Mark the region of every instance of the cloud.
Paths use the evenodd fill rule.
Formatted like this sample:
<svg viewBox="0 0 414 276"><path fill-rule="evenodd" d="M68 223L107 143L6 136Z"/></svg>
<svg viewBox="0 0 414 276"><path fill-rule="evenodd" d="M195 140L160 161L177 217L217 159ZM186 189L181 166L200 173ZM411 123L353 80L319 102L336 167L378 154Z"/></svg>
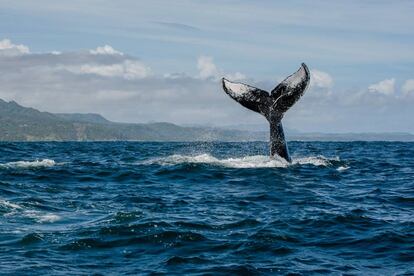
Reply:
<svg viewBox="0 0 414 276"><path fill-rule="evenodd" d="M204 56L194 61L194 68L200 69L195 74L168 72L153 72L145 62L130 55L94 54L88 51L62 51L59 55L48 53L30 53L11 56L0 56L0 98L6 100L14 100L23 105L51 112L97 112L114 121L127 122L166 121L182 124L204 124L223 125L260 124L267 128L266 122L262 116L242 107L227 96L222 90L219 77L226 76L231 80L246 78L242 73L227 73L214 63L213 57ZM414 103L414 97L400 97L392 81L393 93L384 97L383 93L373 93L368 89L351 89L339 87L333 91L333 78L327 73L316 70L311 70L313 86L286 114L284 121L286 128L295 128L305 131L381 131L386 130L414 132L414 127L407 123L407 118L412 118L414 114L412 107ZM271 79L265 80L250 79L245 83L264 88L273 88L274 83ZM408 80L401 89L407 93L413 92L413 80ZM380 89L380 82L375 89Z"/></svg>
<svg viewBox="0 0 414 276"><path fill-rule="evenodd" d="M155 23L172 29L174 29L188 31L200 31L200 29L194 26L186 24L174 22L169 22L157 21L153 22Z"/></svg>
<svg viewBox="0 0 414 276"><path fill-rule="evenodd" d="M247 111L237 106L221 90L221 86L216 78L208 78L204 79L183 73L153 74L148 66L140 60L128 55L93 54L89 51L63 52L59 54L43 53L29 54L4 58L0 56L0 98L7 100L14 100L23 105L51 112L97 112L114 121L129 122L164 121L179 123L188 123L231 122L233 117L241 114L248 113L244 118L248 122L256 119L259 115ZM219 70L208 71L205 66L209 67L208 58L206 63L201 62L202 70L206 76L215 76L219 75Z"/></svg>
<svg viewBox="0 0 414 276"><path fill-rule="evenodd" d="M122 63L118 63L109 65L95 64L83 64L78 66L74 66L62 67L76 74L93 74L105 77L121 77L127 79L138 79L147 77L151 72L150 68L141 62L134 60L124 60Z"/></svg>
<svg viewBox="0 0 414 276"><path fill-rule="evenodd" d="M407 95L414 94L414 79L408 79L408 81L407 79L402 87L402 90L403 94L407 96Z"/></svg>
<svg viewBox="0 0 414 276"><path fill-rule="evenodd" d="M331 88L333 85L333 78L327 73L315 69L311 70L311 80L310 84L312 87L327 88Z"/></svg>
<svg viewBox="0 0 414 276"><path fill-rule="evenodd" d="M116 50L110 46L108 45L103 45L105 46L100 46L93 50L90 50L89 52L94 55L121 55L122 57L123 53L121 52Z"/></svg>
<svg viewBox="0 0 414 276"><path fill-rule="evenodd" d="M213 61L213 58L208 56L200 56L197 61L197 67L199 71L199 78L203 79L207 79L211 78L217 80L222 77L225 77L231 80L236 81L245 79L246 77L245 75L239 72L231 73L225 73L221 70L217 68L217 67Z"/></svg>
<svg viewBox="0 0 414 276"><path fill-rule="evenodd" d="M19 45L15 44L14 44L8 39L2 39L4 40L0 40L0 55L3 56L13 56L25 54L29 54L30 52L28 47L24 45L20 44Z"/></svg>
<svg viewBox="0 0 414 276"><path fill-rule="evenodd" d="M204 56L200 56L197 61L197 67L199 71L199 76L201 79L205 79L214 77L218 77L219 73L219 72L216 66L213 62L213 61L212 57Z"/></svg>
<svg viewBox="0 0 414 276"><path fill-rule="evenodd" d="M394 94L395 90L395 79L393 78L389 79L386 79L375 84L370 85L367 89L371 92L378 93L385 95L390 95Z"/></svg>

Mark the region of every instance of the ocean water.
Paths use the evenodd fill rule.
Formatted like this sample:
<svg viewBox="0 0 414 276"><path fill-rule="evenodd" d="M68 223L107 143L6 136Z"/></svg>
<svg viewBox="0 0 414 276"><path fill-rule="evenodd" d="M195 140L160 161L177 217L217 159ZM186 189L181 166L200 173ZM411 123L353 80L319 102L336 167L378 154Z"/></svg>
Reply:
<svg viewBox="0 0 414 276"><path fill-rule="evenodd" d="M168 143L105 142L101 143L0 143L0 274L83 275L155 274L226 275L304 275L321 274L344 275L414 275L414 143L368 142L290 142L290 148L294 163L288 164L281 160L272 160L267 157L267 143Z"/></svg>

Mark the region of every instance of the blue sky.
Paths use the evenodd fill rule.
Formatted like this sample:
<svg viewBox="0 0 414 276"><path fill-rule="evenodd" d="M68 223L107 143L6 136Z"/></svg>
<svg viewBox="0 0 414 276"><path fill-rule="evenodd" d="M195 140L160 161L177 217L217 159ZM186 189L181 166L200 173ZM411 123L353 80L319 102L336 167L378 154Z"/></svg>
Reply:
<svg viewBox="0 0 414 276"><path fill-rule="evenodd" d="M42 66L50 62L55 68L53 80L37 79L32 85L39 85L36 93L22 92L24 87L9 85L0 92L0 97L10 100L16 100L43 110L58 112L99 112L114 120L139 122L153 120L171 121L186 124L192 123L187 118L191 115L195 124L237 124L241 115L247 123L261 123L262 119L245 111L240 112L226 99L213 96L203 100L213 104L217 101L225 101L213 112L223 112L223 116L210 118L211 110L204 106L184 105L179 107L185 113L179 114L174 109L174 101L157 104L157 97L147 98L160 115L133 112L129 101L142 99L142 94L130 97L127 105L121 101L125 91L142 91L142 85L156 94L169 89L166 98L179 91L192 89L198 85L207 91L221 92L216 80L222 75L237 76L268 89L298 68L301 62L306 62L314 73L314 83L302 103L288 114L285 122L292 128L308 131L414 131L413 117L414 113L409 107L413 105L414 53L414 1L246 1L240 0L218 1L25 1L0 1L0 40L9 39L11 45L23 45L30 50L27 54L38 58L30 65L39 69L38 59L44 58ZM90 79L86 80L72 67L67 67L69 58L64 55L85 52L105 45L121 53L124 59L105 60L105 64L115 61L125 65L125 60L139 61L150 72L144 77L128 79L123 83L118 80L126 75L112 76L78 64ZM97 96L91 92L89 101L85 95L84 105L64 104L61 108L51 107L39 90L45 89L47 80L63 96L70 92L58 87L72 80L74 76L56 77L56 70L63 69L84 81L83 89L106 95L99 87L102 82L111 82L111 91L121 90L119 99L111 94L110 101L96 105L92 99ZM63 54L60 61L50 60L48 53L57 51ZM22 57L14 55L13 68L18 72ZM87 61L88 65L104 62L91 55ZM1 77L6 83L18 79L16 74ZM20 77L33 80L32 70L26 72ZM126 112L116 111L118 105ZM102 80L103 76L112 80ZM355 101L347 102L351 97ZM164 88L159 83L166 83Z"/></svg>

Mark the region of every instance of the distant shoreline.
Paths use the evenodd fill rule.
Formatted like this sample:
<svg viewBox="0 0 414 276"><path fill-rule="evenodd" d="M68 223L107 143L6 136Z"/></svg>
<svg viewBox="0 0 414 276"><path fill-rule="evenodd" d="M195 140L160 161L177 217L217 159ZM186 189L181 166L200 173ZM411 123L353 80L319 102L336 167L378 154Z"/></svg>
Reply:
<svg viewBox="0 0 414 276"><path fill-rule="evenodd" d="M262 140L240 141L227 141L215 140L211 141L201 140L184 141L154 140L84 140L80 141L76 140L37 140L29 141L21 140L17 141L10 140L12 141L1 140L0 144L5 143L253 143L257 142L268 143L268 141ZM376 143L380 142L385 143L414 143L414 140L297 140L299 139L291 140L287 139L288 141L293 142L307 142L330 143Z"/></svg>
<svg viewBox="0 0 414 276"><path fill-rule="evenodd" d="M215 127L211 126L182 126L166 122L144 123L119 123L110 121L99 114L88 113L84 114L80 113L57 113L41 112L32 108L24 107L13 101L7 102L0 99L0 141L9 142L119 142L123 141L138 142L239 142L268 141L269 131L261 129L256 131L254 127L247 129L242 126ZM348 142L365 141L414 142L414 134L400 132L382 133L304 133L287 129L286 136L288 141Z"/></svg>

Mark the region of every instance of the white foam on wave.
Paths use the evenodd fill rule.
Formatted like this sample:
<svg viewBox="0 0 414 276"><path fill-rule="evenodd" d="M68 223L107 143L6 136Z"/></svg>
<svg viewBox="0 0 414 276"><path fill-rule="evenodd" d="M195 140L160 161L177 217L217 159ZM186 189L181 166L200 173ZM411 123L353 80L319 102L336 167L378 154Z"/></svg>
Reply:
<svg viewBox="0 0 414 276"><path fill-rule="evenodd" d="M348 170L350 167L345 165L346 166L341 166L337 168L337 171L341 172L342 171Z"/></svg>
<svg viewBox="0 0 414 276"><path fill-rule="evenodd" d="M47 223L47 222L51 223L57 221L61 219L61 217L55 214L51 213L45 213L33 210L28 210L23 212L23 216L33 219L40 223Z"/></svg>
<svg viewBox="0 0 414 276"><path fill-rule="evenodd" d="M42 159L44 160L26 161L21 161L11 162L0 164L0 168L23 168L21 169L28 168L37 168L48 167L52 167L56 165L56 163L54 160L48 159Z"/></svg>
<svg viewBox="0 0 414 276"><path fill-rule="evenodd" d="M281 158L271 158L268 156L261 155L247 156L236 158L226 158L220 159L208 154L203 154L191 156L189 155L183 155L175 154L167 157L152 159L146 161L142 164L158 164L164 166L168 166L187 163L198 164L208 164L232 168L285 168L294 165L302 165L327 166L331 165L332 160L338 161L338 158L333 159L329 159L323 156L306 157L293 159L291 164Z"/></svg>
<svg viewBox="0 0 414 276"><path fill-rule="evenodd" d="M7 208L14 209L21 209L23 208L19 205L6 200L0 199L0 205Z"/></svg>
<svg viewBox="0 0 414 276"><path fill-rule="evenodd" d="M25 209L25 207L19 205L6 200L0 199L0 206L2 206L8 209L8 211L3 215L6 217L17 217L22 216L28 218L33 219L40 223L52 223L61 219L62 218L58 215L52 213L48 213L40 211L28 209Z"/></svg>

